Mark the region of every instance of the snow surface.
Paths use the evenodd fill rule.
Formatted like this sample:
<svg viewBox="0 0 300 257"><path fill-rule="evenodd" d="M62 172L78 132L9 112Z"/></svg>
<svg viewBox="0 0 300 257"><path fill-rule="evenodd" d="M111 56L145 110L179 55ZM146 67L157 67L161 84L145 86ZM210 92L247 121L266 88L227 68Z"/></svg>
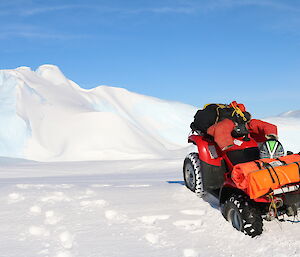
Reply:
<svg viewBox="0 0 300 257"><path fill-rule="evenodd" d="M200 199L182 185L182 160L189 149L186 141L190 123L196 111L196 107L132 93L124 89L101 86L92 90L84 90L64 76L57 66L44 65L33 71L27 67L0 71L0 157L0 219L0 257L157 257L229 257L261 257L300 257L300 243L299 224L291 223L265 222L263 235L253 239L235 230L221 215L217 199L211 196ZM299 151L298 132L300 128L299 110L266 120L278 124L280 137L287 150Z"/></svg>
<svg viewBox="0 0 300 257"><path fill-rule="evenodd" d="M110 161L43 163L2 159L0 163L1 186L0 191L0 256L7 257L47 257L141 257L208 257L255 257L260 256L269 257L300 256L300 243L299 224L264 221L264 231L262 235L253 239L237 231L224 219L219 210L217 199L211 196L201 199L182 185L182 159Z"/></svg>

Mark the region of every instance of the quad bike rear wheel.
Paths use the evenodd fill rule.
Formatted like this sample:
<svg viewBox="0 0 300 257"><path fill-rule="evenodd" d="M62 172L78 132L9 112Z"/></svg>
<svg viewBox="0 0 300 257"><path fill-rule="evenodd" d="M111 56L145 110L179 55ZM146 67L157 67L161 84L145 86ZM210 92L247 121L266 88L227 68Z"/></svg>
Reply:
<svg viewBox="0 0 300 257"><path fill-rule="evenodd" d="M197 196L202 197L207 193L204 190L202 177L201 164L198 153L191 153L185 158L183 168L183 175L186 187L197 194Z"/></svg>
<svg viewBox="0 0 300 257"><path fill-rule="evenodd" d="M224 204L223 210L223 214L226 219L231 223L233 227L247 235L253 237L257 236L261 234L263 230L263 221L259 210L253 206L252 202L243 195L233 194Z"/></svg>

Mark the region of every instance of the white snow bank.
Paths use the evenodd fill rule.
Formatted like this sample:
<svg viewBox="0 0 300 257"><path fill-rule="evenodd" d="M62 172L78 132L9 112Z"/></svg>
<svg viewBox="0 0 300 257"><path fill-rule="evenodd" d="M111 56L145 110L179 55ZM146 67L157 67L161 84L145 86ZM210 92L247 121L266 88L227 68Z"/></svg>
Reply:
<svg viewBox="0 0 300 257"><path fill-rule="evenodd" d="M56 66L50 65L43 65L34 72L29 67L21 67L14 70L0 70L0 118L1 124L6 124L0 128L0 156L24 158L42 161L104 160L113 159L129 159L152 158L176 156L186 144L186 138L189 131L189 125L196 110L195 107L175 102L165 101L156 98L145 96L130 92L124 89L103 86L90 90L85 90L79 87L75 82L68 80Z"/></svg>
<svg viewBox="0 0 300 257"><path fill-rule="evenodd" d="M27 67L21 67L14 70L0 70L0 121L2 125L0 129L0 156L23 158L41 161L66 161L99 160L166 158L181 156L186 153L187 141L187 136L190 130L189 126L197 109L193 106L159 99L130 92L125 89L101 86L91 90L84 90L74 82L66 78L59 68L53 65L44 65L33 71ZM266 120L276 124L279 128L280 139L288 150L299 151L300 140L297 133L300 127L300 111L292 111Z"/></svg>
<svg viewBox="0 0 300 257"><path fill-rule="evenodd" d="M300 118L293 117L277 116L279 117L274 117L266 119L266 121L270 122L277 125L278 128L279 140L287 151L292 151L295 153L299 153L300 151L300 139L299 135L300 131Z"/></svg>
<svg viewBox="0 0 300 257"><path fill-rule="evenodd" d="M300 127L300 110L296 110L294 111L290 111L286 112L274 117L272 117L265 119L266 121L277 125L278 129L279 139L287 151L292 151L296 153L300 152L300 139L299 135Z"/></svg>
<svg viewBox="0 0 300 257"><path fill-rule="evenodd" d="M300 110L295 110L297 111L290 111L280 114L279 117L294 118L300 118Z"/></svg>

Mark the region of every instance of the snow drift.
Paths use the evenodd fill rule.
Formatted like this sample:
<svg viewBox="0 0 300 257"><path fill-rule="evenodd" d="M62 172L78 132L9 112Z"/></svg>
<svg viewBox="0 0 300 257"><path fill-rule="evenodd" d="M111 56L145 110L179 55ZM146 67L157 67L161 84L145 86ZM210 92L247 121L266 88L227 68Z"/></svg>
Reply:
<svg viewBox="0 0 300 257"><path fill-rule="evenodd" d="M15 157L44 161L100 160L115 159L132 159L166 157L177 154L180 149L186 145L186 137L189 131L189 125L196 110L195 107L175 102L166 101L130 92L124 89L101 86L91 90L85 90L72 81L65 77L58 67L51 65L44 65L33 71L27 67L21 67L14 70L0 70L0 118L2 125L0 131L0 156Z"/></svg>

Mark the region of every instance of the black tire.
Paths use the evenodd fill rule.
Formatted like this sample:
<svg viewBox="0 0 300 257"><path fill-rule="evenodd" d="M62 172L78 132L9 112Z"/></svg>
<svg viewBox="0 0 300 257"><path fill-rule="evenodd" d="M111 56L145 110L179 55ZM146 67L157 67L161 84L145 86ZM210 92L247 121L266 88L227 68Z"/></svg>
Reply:
<svg viewBox="0 0 300 257"><path fill-rule="evenodd" d="M185 158L183 168L183 175L186 187L197 194L201 199L206 193L204 190L203 185L201 169L201 164L199 158L198 153L191 153Z"/></svg>
<svg viewBox="0 0 300 257"><path fill-rule="evenodd" d="M233 194L224 204L223 211L224 217L231 223L233 227L247 235L254 237L262 234L263 228L263 222L259 209L255 208L252 202L244 195Z"/></svg>

